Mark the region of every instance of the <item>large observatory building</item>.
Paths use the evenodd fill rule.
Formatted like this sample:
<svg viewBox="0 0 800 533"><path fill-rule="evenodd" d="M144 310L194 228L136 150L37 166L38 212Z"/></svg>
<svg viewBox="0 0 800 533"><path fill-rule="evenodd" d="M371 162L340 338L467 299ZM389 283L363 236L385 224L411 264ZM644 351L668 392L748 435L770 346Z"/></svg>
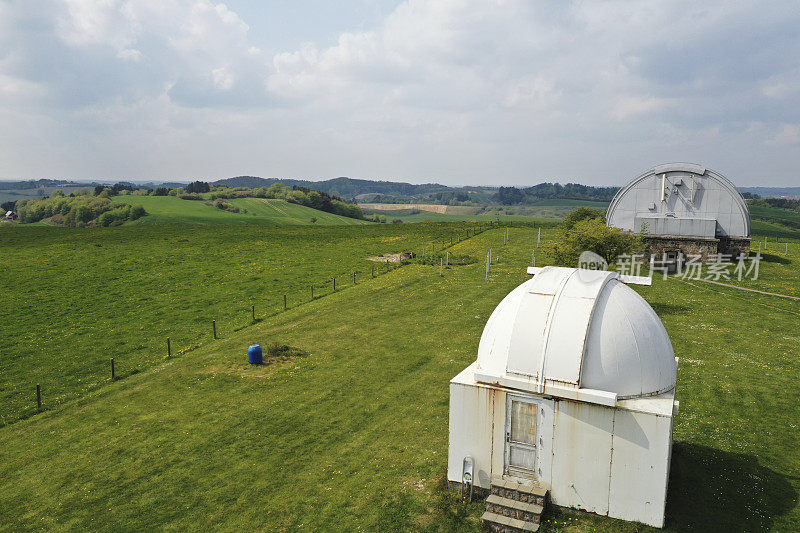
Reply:
<svg viewBox="0 0 800 533"><path fill-rule="evenodd" d="M488 320L479 343L477 360L451 380L450 397L448 479L454 483L471 482L476 488L489 493L484 520L499 530L536 531L547 494L553 504L663 527L672 444L673 415L678 411L675 396L677 362L667 332L652 307L615 272L549 267L528 269L533 278L519 285L500 302Z"/></svg>
<svg viewBox="0 0 800 533"><path fill-rule="evenodd" d="M606 215L608 225L642 234L648 244L649 252L660 258L665 254L668 260L676 260L679 252L686 256L699 254L704 262L720 254L730 254L734 257L741 253L748 254L750 247L750 214L745 201L732 183L719 173L696 164L684 163L671 163L654 167L636 178L619 190L611 202Z"/></svg>

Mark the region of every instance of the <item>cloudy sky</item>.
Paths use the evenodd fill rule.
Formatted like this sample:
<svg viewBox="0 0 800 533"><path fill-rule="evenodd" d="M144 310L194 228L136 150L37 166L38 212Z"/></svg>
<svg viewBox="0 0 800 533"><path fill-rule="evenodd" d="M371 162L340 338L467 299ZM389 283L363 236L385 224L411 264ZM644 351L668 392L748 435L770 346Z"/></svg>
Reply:
<svg viewBox="0 0 800 533"><path fill-rule="evenodd" d="M672 161L698 162L725 174L739 185L800 186L800 7L796 1L679 2L478 0L225 1L191 0L0 0L0 179L55 177L86 179L212 179L240 175L324 179L339 176L453 184L531 185L546 180L618 185L656 164Z"/></svg>

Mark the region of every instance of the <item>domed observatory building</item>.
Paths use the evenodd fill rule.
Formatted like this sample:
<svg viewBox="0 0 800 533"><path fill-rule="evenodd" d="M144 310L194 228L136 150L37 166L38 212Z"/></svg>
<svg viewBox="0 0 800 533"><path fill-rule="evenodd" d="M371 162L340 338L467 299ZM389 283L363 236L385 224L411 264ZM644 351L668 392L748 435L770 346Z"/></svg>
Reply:
<svg viewBox="0 0 800 533"><path fill-rule="evenodd" d="M616 272L554 267L528 268L533 277L510 292L491 314L480 340L477 360L450 381L448 480L456 484L471 481L475 488L490 493L484 520L502 529L535 530L541 510L523 502L544 503L548 489L551 503L659 527L663 526L671 454L677 365L671 342L658 316L644 299L625 284Z"/></svg>
<svg viewBox="0 0 800 533"><path fill-rule="evenodd" d="M750 252L750 215L746 203L734 185L721 174L696 164L684 163L671 163L654 167L636 178L619 190L611 202L606 215L607 225L643 234L649 246L650 253L662 258L665 253L668 261L675 261L680 251L685 255L700 255L704 262L718 253L736 255Z"/></svg>

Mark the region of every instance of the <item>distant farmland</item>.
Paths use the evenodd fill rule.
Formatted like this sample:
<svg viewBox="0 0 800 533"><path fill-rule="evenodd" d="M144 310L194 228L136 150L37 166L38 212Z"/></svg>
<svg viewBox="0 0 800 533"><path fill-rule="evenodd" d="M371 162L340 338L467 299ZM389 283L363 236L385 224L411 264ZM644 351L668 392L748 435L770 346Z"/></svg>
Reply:
<svg viewBox="0 0 800 533"><path fill-rule="evenodd" d="M608 202L566 199L543 199L523 205L504 206L495 204L480 206L454 206L435 204L395 204L367 203L359 204L366 213L378 213L385 216L390 220L397 219L404 222L445 221L483 220L520 221L534 219L555 219L562 218L579 206L586 206L601 210L606 210Z"/></svg>

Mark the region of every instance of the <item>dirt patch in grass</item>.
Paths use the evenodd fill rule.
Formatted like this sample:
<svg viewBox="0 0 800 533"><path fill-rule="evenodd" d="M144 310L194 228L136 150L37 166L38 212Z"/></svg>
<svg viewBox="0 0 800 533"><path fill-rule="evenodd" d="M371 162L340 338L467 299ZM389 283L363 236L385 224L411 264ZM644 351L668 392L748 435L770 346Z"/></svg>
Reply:
<svg viewBox="0 0 800 533"><path fill-rule="evenodd" d="M273 343L263 348L263 363L259 365L252 365L248 363L246 355L240 361L234 362L228 362L212 366L206 369L204 373L211 374L221 374L237 375L243 377L251 377L264 378L270 376L275 369L282 367L286 363L293 363L296 359L309 355L308 352L296 347L278 343Z"/></svg>
<svg viewBox="0 0 800 533"><path fill-rule="evenodd" d="M404 252L400 253L390 254L385 254L378 256L368 257L367 259L371 261L380 262L400 263L404 261L410 260L416 257L416 254L409 252Z"/></svg>

